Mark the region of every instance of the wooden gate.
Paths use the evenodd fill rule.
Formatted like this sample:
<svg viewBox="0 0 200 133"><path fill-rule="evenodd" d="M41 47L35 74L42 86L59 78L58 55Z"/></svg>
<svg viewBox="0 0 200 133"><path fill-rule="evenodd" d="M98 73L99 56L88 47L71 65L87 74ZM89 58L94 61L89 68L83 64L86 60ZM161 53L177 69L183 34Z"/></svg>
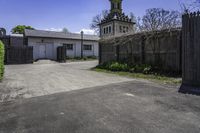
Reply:
<svg viewBox="0 0 200 133"><path fill-rule="evenodd" d="M66 62L66 47L65 46L61 46L57 48L57 61L62 62Z"/></svg>
<svg viewBox="0 0 200 133"><path fill-rule="evenodd" d="M33 47L23 46L25 47L17 47L9 46L7 47L6 48L6 53L5 58L6 64L22 64L33 63Z"/></svg>

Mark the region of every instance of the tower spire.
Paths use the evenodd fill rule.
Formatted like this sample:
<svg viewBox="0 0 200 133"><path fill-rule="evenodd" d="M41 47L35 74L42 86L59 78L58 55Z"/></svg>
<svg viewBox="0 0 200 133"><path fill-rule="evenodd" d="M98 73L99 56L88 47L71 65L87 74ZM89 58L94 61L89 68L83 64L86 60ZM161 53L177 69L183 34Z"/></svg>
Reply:
<svg viewBox="0 0 200 133"><path fill-rule="evenodd" d="M111 13L116 14L122 14L122 0L109 0L111 4Z"/></svg>

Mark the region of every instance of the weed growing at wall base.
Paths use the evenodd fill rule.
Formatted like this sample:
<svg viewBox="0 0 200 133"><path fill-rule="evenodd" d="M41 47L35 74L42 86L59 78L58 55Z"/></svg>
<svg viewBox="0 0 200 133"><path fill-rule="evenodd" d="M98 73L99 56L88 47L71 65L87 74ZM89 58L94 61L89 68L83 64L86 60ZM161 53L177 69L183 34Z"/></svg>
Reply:
<svg viewBox="0 0 200 133"><path fill-rule="evenodd" d="M4 72L4 45L0 40L0 82L3 78Z"/></svg>

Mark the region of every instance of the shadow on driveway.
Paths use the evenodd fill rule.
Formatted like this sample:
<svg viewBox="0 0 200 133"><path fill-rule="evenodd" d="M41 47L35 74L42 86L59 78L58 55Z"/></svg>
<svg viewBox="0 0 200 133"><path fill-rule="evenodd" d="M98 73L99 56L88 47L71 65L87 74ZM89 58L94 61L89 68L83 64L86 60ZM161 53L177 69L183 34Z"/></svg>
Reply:
<svg viewBox="0 0 200 133"><path fill-rule="evenodd" d="M165 86L133 81L129 82L120 83L74 91L27 99L19 100L13 102L1 103L0 106L0 133L10 133L14 132L18 133L200 133L200 97L189 95L185 95L177 93L178 89L163 87Z"/></svg>

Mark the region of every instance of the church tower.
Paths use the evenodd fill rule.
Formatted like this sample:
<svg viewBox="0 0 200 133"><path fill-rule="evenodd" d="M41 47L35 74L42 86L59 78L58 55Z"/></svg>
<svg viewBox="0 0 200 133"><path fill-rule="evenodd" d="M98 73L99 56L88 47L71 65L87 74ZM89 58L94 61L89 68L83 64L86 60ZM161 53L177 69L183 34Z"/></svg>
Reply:
<svg viewBox="0 0 200 133"><path fill-rule="evenodd" d="M129 34L134 33L134 25L135 23L127 16L123 13L122 6L122 1L124 0L109 0L111 5L110 12L107 17L103 19L99 25L100 27L100 37L102 38L106 38L120 36L125 34Z"/></svg>

